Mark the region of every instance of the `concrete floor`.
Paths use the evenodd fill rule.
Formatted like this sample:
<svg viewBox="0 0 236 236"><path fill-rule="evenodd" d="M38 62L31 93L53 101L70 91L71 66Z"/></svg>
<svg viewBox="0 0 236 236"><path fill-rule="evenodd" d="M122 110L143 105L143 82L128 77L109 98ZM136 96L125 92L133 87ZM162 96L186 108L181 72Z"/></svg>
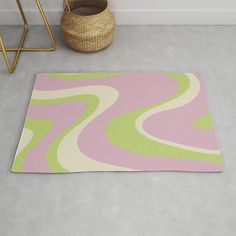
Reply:
<svg viewBox="0 0 236 236"><path fill-rule="evenodd" d="M12 76L7 73L1 56L0 71L0 236L39 236L52 235L63 236L67 235L96 236L150 236L181 236L185 235L198 236L236 236L236 158L235 154L236 138L236 113L235 109L236 99L236 26L152 26L148 27L134 26L132 27L118 27L115 42L107 50L93 54L85 54L77 53L68 49L61 40L61 34L58 28L54 28L55 33L58 40L58 50L53 53L23 53L16 71ZM10 168L21 131L28 103L35 78L36 72L89 72L92 71L197 71L201 72L207 88L210 107L214 116L226 170L222 174L161 172L149 173L98 173L55 175L21 174L11 174ZM48 45L47 36L40 27L33 27L27 41L35 45ZM9 46L16 44L16 32L11 29L0 27L1 31Z"/></svg>

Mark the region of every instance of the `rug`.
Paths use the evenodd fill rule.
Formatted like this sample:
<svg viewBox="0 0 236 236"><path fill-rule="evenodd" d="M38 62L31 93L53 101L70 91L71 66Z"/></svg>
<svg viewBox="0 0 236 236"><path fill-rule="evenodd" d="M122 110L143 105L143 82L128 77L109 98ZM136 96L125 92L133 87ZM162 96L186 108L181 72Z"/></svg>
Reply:
<svg viewBox="0 0 236 236"><path fill-rule="evenodd" d="M219 172L223 171L223 166L211 114L208 107L206 94L203 84L198 75L191 73L91 73L69 74L38 74L36 80L25 121L24 126L12 167L12 172L49 173L63 173L93 171L183 171L206 172Z"/></svg>

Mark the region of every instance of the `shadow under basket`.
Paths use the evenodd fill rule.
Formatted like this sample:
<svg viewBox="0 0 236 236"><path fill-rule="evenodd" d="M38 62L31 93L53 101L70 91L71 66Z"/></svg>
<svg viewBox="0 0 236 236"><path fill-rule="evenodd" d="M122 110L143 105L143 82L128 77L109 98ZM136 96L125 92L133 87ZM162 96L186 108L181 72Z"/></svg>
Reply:
<svg viewBox="0 0 236 236"><path fill-rule="evenodd" d="M104 49L112 43L114 37L115 25L115 19L109 8L106 0L64 0L64 12L63 16L61 20L61 27L63 31L64 38L69 47L76 50L83 52L95 52Z"/></svg>

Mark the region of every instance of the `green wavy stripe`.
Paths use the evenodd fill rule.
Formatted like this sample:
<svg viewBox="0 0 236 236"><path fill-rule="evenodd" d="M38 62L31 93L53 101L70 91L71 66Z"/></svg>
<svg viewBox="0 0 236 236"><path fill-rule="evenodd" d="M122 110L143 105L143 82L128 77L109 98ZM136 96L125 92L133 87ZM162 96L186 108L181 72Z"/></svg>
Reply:
<svg viewBox="0 0 236 236"><path fill-rule="evenodd" d="M75 96L64 98L55 99L41 100L37 100L35 99L31 101L31 104L38 105L54 104L72 101L80 101L86 104L86 109L84 113L80 116L78 120L77 120L65 129L50 145L47 151L46 156L47 162L50 169L54 172L63 172L65 173L70 171L66 170L63 166L61 166L57 159L57 151L61 141L65 138L65 136L82 122L85 120L95 111L99 104L99 98L93 95L77 95L79 96Z"/></svg>
<svg viewBox="0 0 236 236"><path fill-rule="evenodd" d="M53 122L49 120L43 119L31 119L27 118L24 125L24 128L26 128L30 129L33 133L33 137L29 144L18 154L15 159L12 166L12 171L15 172L22 172L23 170L24 162L26 158L29 153L43 137L45 137L51 129L53 125Z"/></svg>
<svg viewBox="0 0 236 236"><path fill-rule="evenodd" d="M120 76L124 74L125 73L102 73L98 72L100 73L78 73L74 74L68 73L69 74L55 73L51 73L41 74L50 78L61 79L67 80L65 79L72 80L81 80L88 79L105 78L117 76Z"/></svg>
<svg viewBox="0 0 236 236"><path fill-rule="evenodd" d="M178 82L179 88L176 94L161 102L157 104L140 109L136 111L127 113L123 115L112 120L106 127L106 134L113 144L130 151L137 153L146 155L151 157L162 156L160 157L179 158L187 158L197 160L204 160L219 164L221 163L221 159L220 155L206 154L198 152L183 149L160 143L156 141L149 139L141 134L135 127L135 123L138 117L145 112L157 106L165 103L171 100L176 98L184 93L189 87L189 81L186 75L182 73L165 73Z"/></svg>
<svg viewBox="0 0 236 236"><path fill-rule="evenodd" d="M202 117L198 119L193 122L193 126L196 128L205 130L209 129L214 128L214 125L212 117L210 113L207 114Z"/></svg>

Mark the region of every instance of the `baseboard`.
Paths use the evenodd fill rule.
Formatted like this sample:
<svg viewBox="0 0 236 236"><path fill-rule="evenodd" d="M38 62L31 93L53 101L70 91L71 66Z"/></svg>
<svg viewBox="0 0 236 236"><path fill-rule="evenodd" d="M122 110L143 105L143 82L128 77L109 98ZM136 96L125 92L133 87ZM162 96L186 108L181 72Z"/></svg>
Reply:
<svg viewBox="0 0 236 236"><path fill-rule="evenodd" d="M147 9L139 10L130 10L114 9L113 11L116 16L116 20L118 25L236 25L236 9L208 10L191 10L193 9L178 10L172 9L174 10L157 9L151 10ZM17 10L0 10L0 25L17 25L21 23L21 19ZM45 11L51 25L59 25L62 12L61 10L47 10ZM37 25L41 25L42 21L39 14L36 10L27 10L26 13L29 20L30 24Z"/></svg>

